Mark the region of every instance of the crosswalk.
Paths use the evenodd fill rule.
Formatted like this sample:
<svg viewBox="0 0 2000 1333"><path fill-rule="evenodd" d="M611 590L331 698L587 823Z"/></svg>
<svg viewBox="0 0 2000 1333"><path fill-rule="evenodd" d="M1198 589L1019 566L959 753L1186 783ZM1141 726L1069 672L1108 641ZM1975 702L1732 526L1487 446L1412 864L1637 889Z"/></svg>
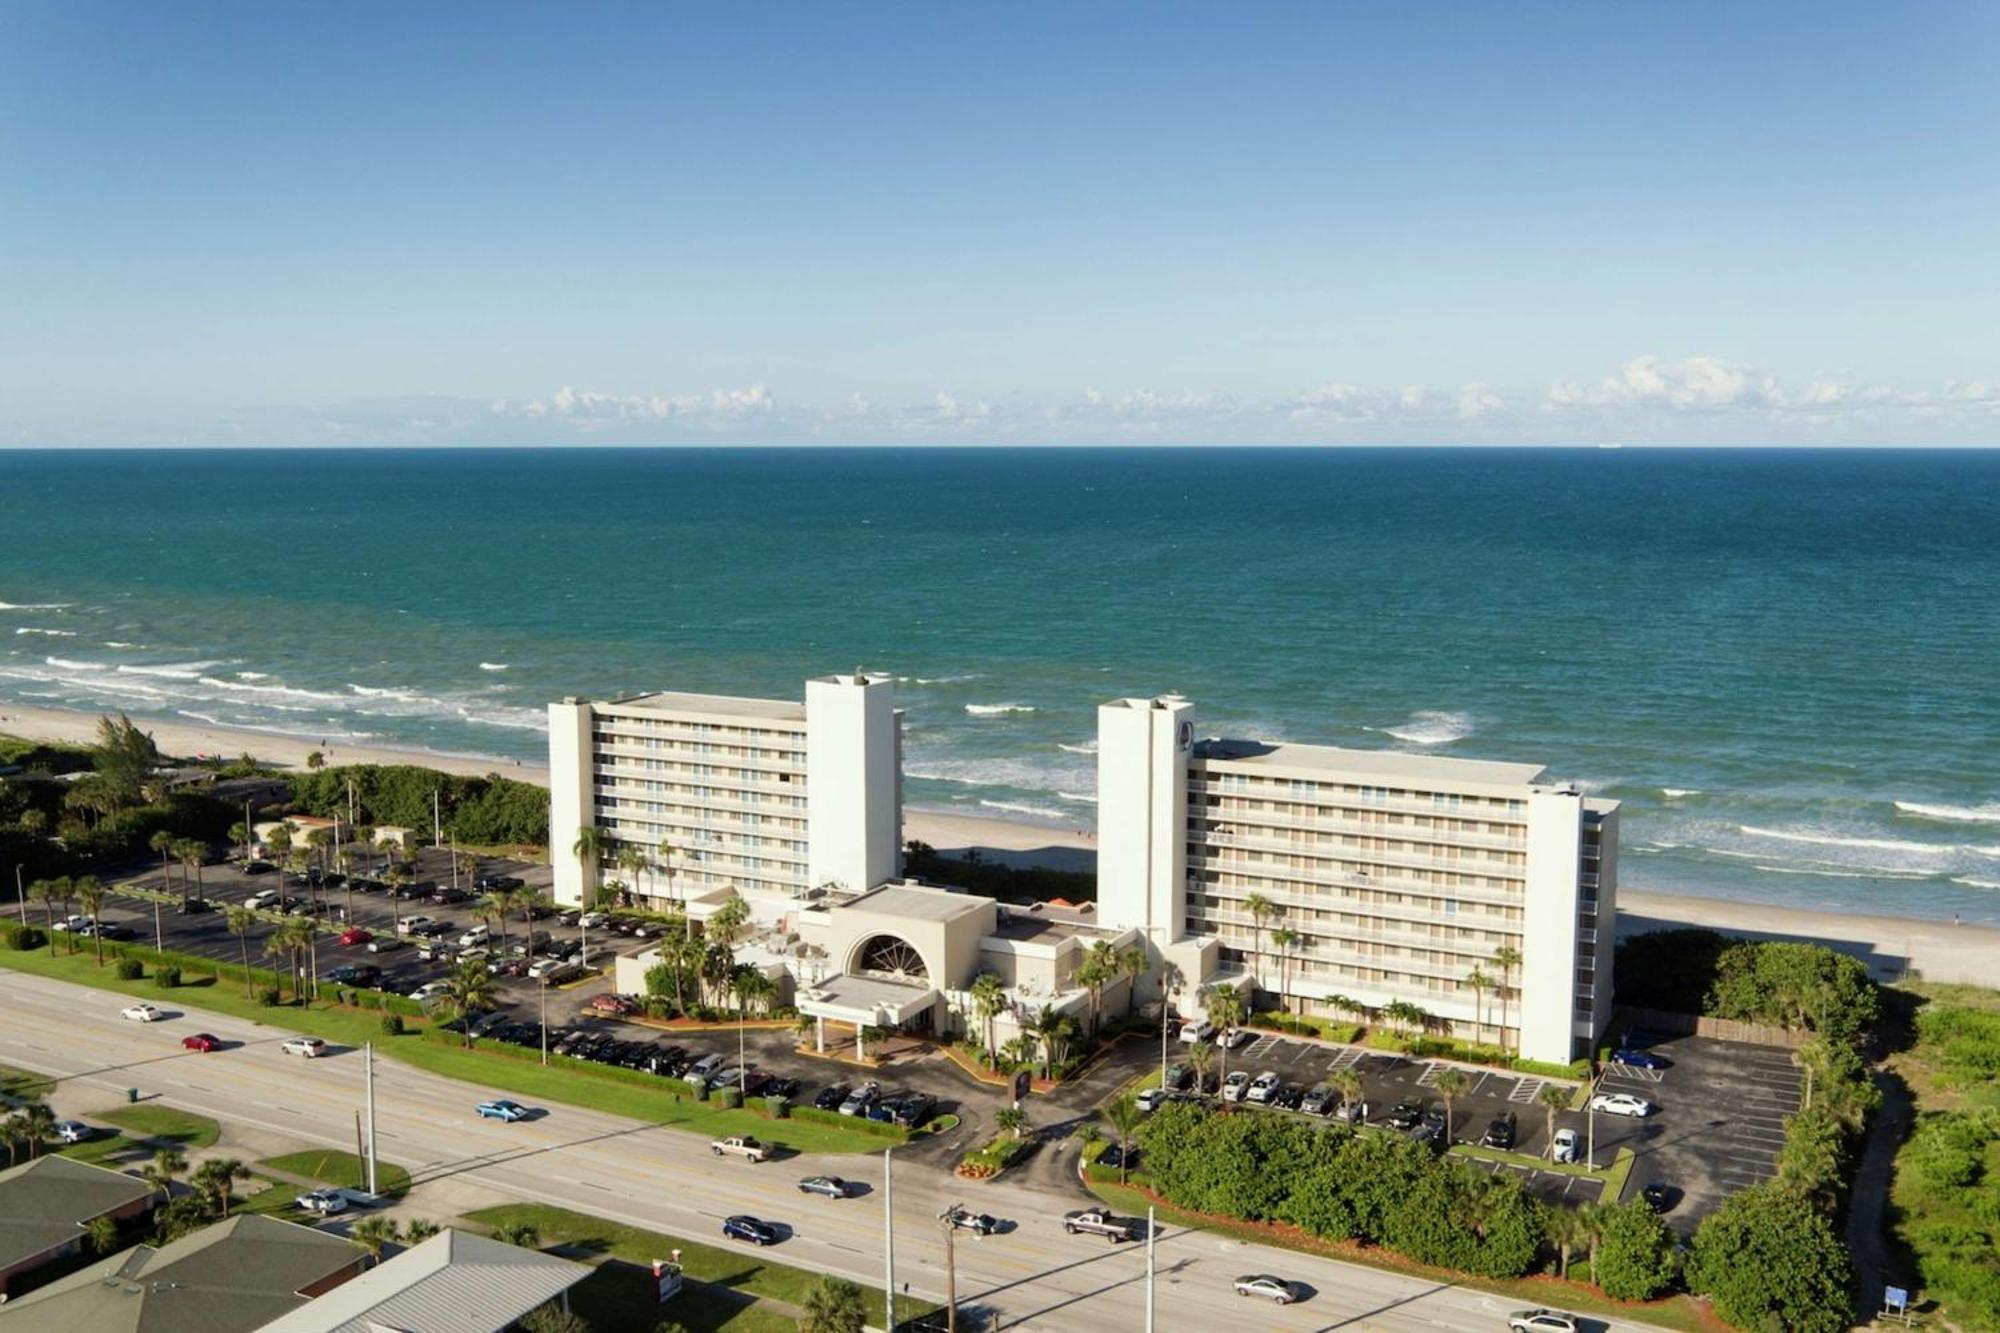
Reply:
<svg viewBox="0 0 2000 1333"><path fill-rule="evenodd" d="M1532 1077L1524 1077L1517 1080L1515 1086L1508 1094L1508 1102L1515 1104L1533 1104L1541 1089L1547 1085L1548 1080Z"/></svg>

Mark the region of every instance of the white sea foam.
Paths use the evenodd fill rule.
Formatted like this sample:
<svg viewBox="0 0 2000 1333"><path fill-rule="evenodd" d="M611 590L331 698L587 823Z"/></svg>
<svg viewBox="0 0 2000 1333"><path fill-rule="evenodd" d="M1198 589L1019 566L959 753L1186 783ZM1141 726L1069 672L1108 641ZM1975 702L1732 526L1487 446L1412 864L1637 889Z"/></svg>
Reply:
<svg viewBox="0 0 2000 1333"><path fill-rule="evenodd" d="M145 646L137 643L121 641L103 641L102 646L113 649L128 650L143 648Z"/></svg>
<svg viewBox="0 0 2000 1333"><path fill-rule="evenodd" d="M1070 812L1022 803L982 799L977 802L982 807L1068 824L1074 817Z"/></svg>
<svg viewBox="0 0 2000 1333"><path fill-rule="evenodd" d="M1702 794L1702 789L1663 787L1661 790L1664 797L1669 800L1677 800Z"/></svg>
<svg viewBox="0 0 2000 1333"><path fill-rule="evenodd" d="M996 704L964 704L964 712L976 716L995 716L1032 713L1038 711L1034 706L1017 703L1000 703Z"/></svg>
<svg viewBox="0 0 2000 1333"><path fill-rule="evenodd" d="M201 676L198 682L231 695L247 693L252 695L307 699L330 703L346 702L346 696L331 693L279 685L264 685L238 681L225 680L210 676Z"/></svg>
<svg viewBox="0 0 2000 1333"><path fill-rule="evenodd" d="M895 678L897 683L923 686L968 683L982 678L976 673L935 677L899 676Z"/></svg>
<svg viewBox="0 0 2000 1333"><path fill-rule="evenodd" d="M1978 888L2000 890L2000 881L1973 876L1953 877L1952 883Z"/></svg>
<svg viewBox="0 0 2000 1333"><path fill-rule="evenodd" d="M1947 822L1978 823L2000 823L2000 804L1991 803L1975 807L1964 806L1923 804L1898 800L1893 803L1898 813L1912 817Z"/></svg>
<svg viewBox="0 0 2000 1333"><path fill-rule="evenodd" d="M483 661L478 664L481 670L491 672L501 672L509 669L509 664L503 663L492 663Z"/></svg>
<svg viewBox="0 0 2000 1333"><path fill-rule="evenodd" d="M512 710L506 713L484 712L475 712L469 708L459 707L456 711L458 716L466 721L482 725L521 730L546 731L546 716L533 710L523 709Z"/></svg>
<svg viewBox="0 0 2000 1333"><path fill-rule="evenodd" d="M1405 742L1427 746L1452 743L1471 735L1475 728L1471 718L1463 712L1424 710L1413 714L1409 720L1397 726L1376 728L1366 728Z"/></svg>
<svg viewBox="0 0 2000 1333"><path fill-rule="evenodd" d="M114 669L119 673L185 680L199 680L205 671L223 664L219 661L197 661L182 663L142 664L117 664Z"/></svg>
<svg viewBox="0 0 2000 1333"><path fill-rule="evenodd" d="M1098 753L1098 745L1094 740L1080 745L1058 743L1057 749L1067 752L1082 755L1094 755Z"/></svg>
<svg viewBox="0 0 2000 1333"><path fill-rule="evenodd" d="M264 680L269 678L269 673L253 671L240 671L235 673L239 680L248 681Z"/></svg>
<svg viewBox="0 0 2000 1333"><path fill-rule="evenodd" d="M1934 844L1892 839L1859 838L1791 830L1771 829L1742 825L1739 830L1747 835L1808 844L1888 851L1924 856L1949 856L1956 848L1947 844Z"/></svg>
<svg viewBox="0 0 2000 1333"><path fill-rule="evenodd" d="M1006 787L1029 792L1053 794L1060 790L1081 790L1093 784L1095 770L1089 763L1051 756L1040 761L1014 757L964 758L919 751L906 756L906 776L915 779L972 786Z"/></svg>
<svg viewBox="0 0 2000 1333"><path fill-rule="evenodd" d="M38 635L56 637L77 637L76 631L27 626L22 626L15 629L15 635Z"/></svg>
<svg viewBox="0 0 2000 1333"><path fill-rule="evenodd" d="M2000 845L1983 846L1979 845L1968 845L1965 850L1976 855L1987 857L2000 857Z"/></svg>
<svg viewBox="0 0 2000 1333"><path fill-rule="evenodd" d="M1098 798L1091 794L1057 791L1057 796L1062 799L1085 804L1094 805L1098 804Z"/></svg>
<svg viewBox="0 0 2000 1333"><path fill-rule="evenodd" d="M69 603L16 604L0 601L0 611L30 611L59 610L68 609L76 604Z"/></svg>
<svg viewBox="0 0 2000 1333"><path fill-rule="evenodd" d="M1754 868L1769 873L1823 877L1921 880L1932 878L1927 872L1915 871L1898 871L1861 867L1846 869L1818 869L1801 866L1782 866L1759 864Z"/></svg>
<svg viewBox="0 0 2000 1333"><path fill-rule="evenodd" d="M177 715L199 721L213 726L226 726L230 725L209 714L191 710L177 710Z"/></svg>

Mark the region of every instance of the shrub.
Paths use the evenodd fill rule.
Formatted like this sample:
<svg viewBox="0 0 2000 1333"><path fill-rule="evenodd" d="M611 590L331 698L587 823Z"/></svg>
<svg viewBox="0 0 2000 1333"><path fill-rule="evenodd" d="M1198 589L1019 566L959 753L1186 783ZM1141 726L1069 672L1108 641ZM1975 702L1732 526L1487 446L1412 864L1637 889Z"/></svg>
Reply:
<svg viewBox="0 0 2000 1333"><path fill-rule="evenodd" d="M125 958L117 961L115 965L115 973L119 979L128 981L140 979L144 972L143 964L135 959Z"/></svg>
<svg viewBox="0 0 2000 1333"><path fill-rule="evenodd" d="M380 1023L381 1031L388 1036L398 1036L403 1035L405 1028L404 1018L399 1014L393 1013L384 1013L381 1018Z"/></svg>
<svg viewBox="0 0 2000 1333"><path fill-rule="evenodd" d="M775 1119L782 1119L789 1118L791 1103L787 1097L773 1095L764 1098L765 1110Z"/></svg>
<svg viewBox="0 0 2000 1333"><path fill-rule="evenodd" d="M739 1109L742 1105L743 1097L740 1089L732 1087L721 1090L715 1099L723 1109Z"/></svg>
<svg viewBox="0 0 2000 1333"><path fill-rule="evenodd" d="M899 1142L907 1141L910 1136L908 1131L891 1123L868 1120L862 1117L848 1117L807 1105L792 1105L788 1118L806 1122L835 1125Z"/></svg>
<svg viewBox="0 0 2000 1333"><path fill-rule="evenodd" d="M1849 1296L1852 1274L1847 1251L1825 1216L1803 1195L1779 1182L1768 1182L1737 1193L1701 1223L1695 1235L1687 1272L1691 1290L1710 1297L1717 1313L1734 1327L1750 1329L1781 1328L1790 1333L1843 1333L1850 1323Z"/></svg>
<svg viewBox="0 0 2000 1333"><path fill-rule="evenodd" d="M182 985L182 972L179 966L170 964L157 968L155 974L155 982L161 989L172 989Z"/></svg>
<svg viewBox="0 0 2000 1333"><path fill-rule="evenodd" d="M281 1000L281 993L278 987L273 984L260 988L257 994L258 1003L264 1007L277 1007Z"/></svg>
<svg viewBox="0 0 2000 1333"><path fill-rule="evenodd" d="M16 951L30 952L47 946L47 934L40 929L32 926L17 926L9 929L7 933L8 947Z"/></svg>
<svg viewBox="0 0 2000 1333"><path fill-rule="evenodd" d="M1595 1279L1606 1295L1619 1300L1649 1300L1666 1289L1675 1276L1674 1237L1659 1217L1643 1202L1635 1200L1608 1211L1599 1234Z"/></svg>

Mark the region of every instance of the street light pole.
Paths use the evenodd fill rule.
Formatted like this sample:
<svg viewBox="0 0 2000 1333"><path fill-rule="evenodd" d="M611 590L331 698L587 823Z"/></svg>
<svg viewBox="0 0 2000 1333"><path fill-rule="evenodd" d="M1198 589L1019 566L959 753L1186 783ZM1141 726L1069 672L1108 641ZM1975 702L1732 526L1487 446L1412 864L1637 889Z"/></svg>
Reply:
<svg viewBox="0 0 2000 1333"><path fill-rule="evenodd" d="M885 1311L885 1329L893 1331L896 1326L894 1273L892 1155L890 1150L885 1148L883 1153L884 1171L884 1203Z"/></svg>
<svg viewBox="0 0 2000 1333"><path fill-rule="evenodd" d="M963 1209L963 1204L954 1204L939 1216L943 1224L947 1275L947 1333L957 1333L956 1314L955 1242L956 1226L953 1221L954 1214Z"/></svg>
<svg viewBox="0 0 2000 1333"><path fill-rule="evenodd" d="M549 978L545 975L539 979L538 1002L541 1033L541 1062L545 1067L548 1062L548 1034L546 1016L546 996L549 985Z"/></svg>
<svg viewBox="0 0 2000 1333"><path fill-rule="evenodd" d="M25 897L25 890L23 886L23 875L22 864L17 862L15 866L15 875L17 890L17 902L19 906L19 913L24 926L29 924L28 910Z"/></svg>
<svg viewBox="0 0 2000 1333"><path fill-rule="evenodd" d="M377 1158L373 1047L372 1041L364 1044L364 1056L366 1075L367 1128L367 1190L373 1196L377 1191Z"/></svg>
<svg viewBox="0 0 2000 1333"><path fill-rule="evenodd" d="M1591 1170L1595 1171L1594 1146L1595 1101L1599 1084L1599 1079L1593 1079L1586 1102L1587 1134L1586 1167Z"/></svg>
<svg viewBox="0 0 2000 1333"><path fill-rule="evenodd" d="M1146 1254L1145 1333L1154 1333L1155 1325L1155 1253L1154 1240L1156 1232L1155 1208L1149 1205L1147 1219L1148 1225Z"/></svg>
<svg viewBox="0 0 2000 1333"><path fill-rule="evenodd" d="M155 918L156 938L156 952L164 953L163 934L159 898L154 898L153 903L153 909Z"/></svg>

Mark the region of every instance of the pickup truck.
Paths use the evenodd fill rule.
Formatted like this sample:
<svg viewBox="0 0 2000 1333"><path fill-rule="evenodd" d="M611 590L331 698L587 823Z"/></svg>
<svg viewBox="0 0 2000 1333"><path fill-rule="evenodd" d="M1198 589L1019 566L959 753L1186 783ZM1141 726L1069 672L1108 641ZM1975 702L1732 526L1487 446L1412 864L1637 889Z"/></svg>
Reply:
<svg viewBox="0 0 2000 1333"><path fill-rule="evenodd" d="M710 1142L711 1150L716 1156L733 1155L743 1157L754 1163L760 1163L768 1160L771 1151L769 1146L750 1136L735 1136Z"/></svg>
<svg viewBox="0 0 2000 1333"><path fill-rule="evenodd" d="M1065 1231L1070 1234L1093 1234L1105 1236L1114 1243L1139 1239L1142 1233L1142 1224L1136 1219L1120 1218L1103 1209L1087 1209L1065 1213L1063 1220Z"/></svg>

